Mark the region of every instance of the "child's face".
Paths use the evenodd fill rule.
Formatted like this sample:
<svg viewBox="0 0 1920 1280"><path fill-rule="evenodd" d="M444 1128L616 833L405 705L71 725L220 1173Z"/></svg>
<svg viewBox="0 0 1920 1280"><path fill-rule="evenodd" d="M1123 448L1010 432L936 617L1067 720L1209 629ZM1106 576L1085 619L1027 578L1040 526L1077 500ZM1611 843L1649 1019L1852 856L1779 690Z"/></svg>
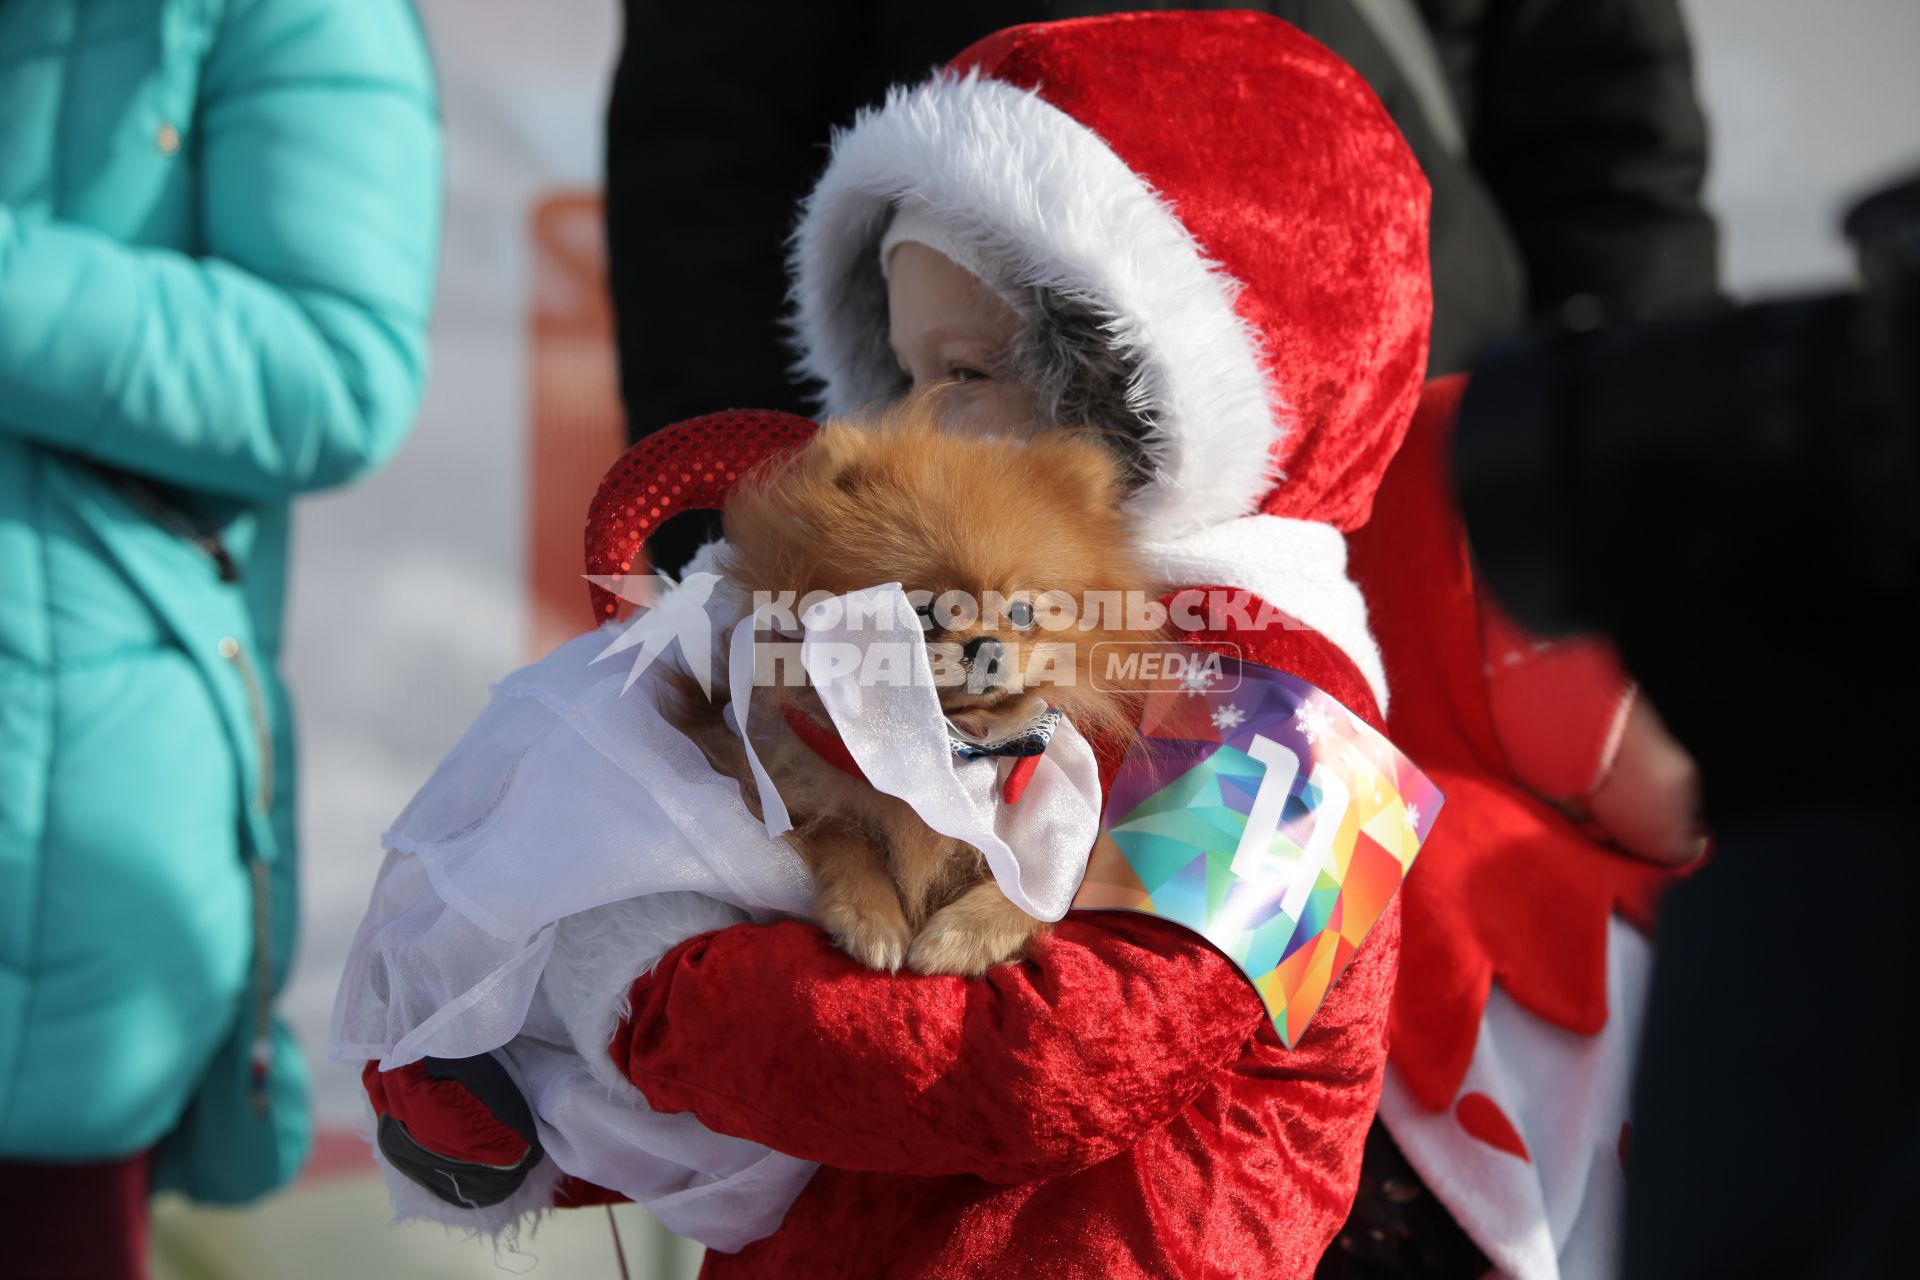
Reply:
<svg viewBox="0 0 1920 1280"><path fill-rule="evenodd" d="M1030 426L1037 410L1034 391L1010 372L1006 354L1020 330L1018 315L975 276L939 252L915 242L905 241L893 248L888 283L890 346L915 390L941 383L956 383L940 402L941 424L962 430L1004 432L1011 426Z"/></svg>

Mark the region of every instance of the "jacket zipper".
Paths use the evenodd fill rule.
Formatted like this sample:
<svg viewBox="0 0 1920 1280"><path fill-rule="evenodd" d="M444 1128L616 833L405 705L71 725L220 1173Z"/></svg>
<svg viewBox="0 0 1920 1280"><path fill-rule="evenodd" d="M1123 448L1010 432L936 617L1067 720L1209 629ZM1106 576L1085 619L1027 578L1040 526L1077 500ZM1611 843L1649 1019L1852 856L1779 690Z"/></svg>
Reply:
<svg viewBox="0 0 1920 1280"><path fill-rule="evenodd" d="M248 859L253 905L254 946L252 959L253 1039L250 1048L251 1105L256 1114L265 1115L270 1107L267 1088L272 1056L272 974L271 970L272 908L269 869L265 860L256 854ZM274 754L271 727L264 694L248 655L235 637L225 636L219 643L219 653L235 667L244 687L257 744L259 775L254 802L262 815L270 815L273 799Z"/></svg>
<svg viewBox="0 0 1920 1280"><path fill-rule="evenodd" d="M247 654L235 637L225 636L219 643L219 653L232 664L241 679L245 692L259 756L260 770L254 805L264 814L270 812L273 800L274 753L270 721L263 690Z"/></svg>

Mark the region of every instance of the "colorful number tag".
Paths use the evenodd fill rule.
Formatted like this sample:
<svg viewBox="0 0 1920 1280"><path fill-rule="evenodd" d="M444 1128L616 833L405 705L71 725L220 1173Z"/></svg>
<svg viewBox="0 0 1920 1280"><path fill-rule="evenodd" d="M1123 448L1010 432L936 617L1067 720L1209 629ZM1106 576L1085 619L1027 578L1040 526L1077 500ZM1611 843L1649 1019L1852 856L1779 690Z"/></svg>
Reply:
<svg viewBox="0 0 1920 1280"><path fill-rule="evenodd" d="M1387 739L1312 684L1278 671L1225 657L1178 691L1150 694L1141 734L1109 791L1104 824L1111 838L1098 844L1073 907L1134 910L1173 920L1203 935L1241 967L1261 994L1283 1041L1292 1048L1410 868L1440 809L1444 796Z"/></svg>

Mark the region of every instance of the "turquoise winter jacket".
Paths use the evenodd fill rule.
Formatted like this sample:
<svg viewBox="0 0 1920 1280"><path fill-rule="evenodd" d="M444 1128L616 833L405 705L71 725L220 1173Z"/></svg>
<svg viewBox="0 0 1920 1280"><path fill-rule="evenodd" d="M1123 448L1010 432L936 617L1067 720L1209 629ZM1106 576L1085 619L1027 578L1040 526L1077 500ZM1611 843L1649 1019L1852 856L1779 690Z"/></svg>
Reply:
<svg viewBox="0 0 1920 1280"><path fill-rule="evenodd" d="M365 474L395 451L418 407L438 231L441 135L426 44L407 0L0 0L0 1159L104 1160L158 1145L157 1180L209 1200L246 1200L291 1177L308 1144L303 1073L284 1030L266 1011L292 955L295 883L291 719L277 671L291 498Z"/></svg>

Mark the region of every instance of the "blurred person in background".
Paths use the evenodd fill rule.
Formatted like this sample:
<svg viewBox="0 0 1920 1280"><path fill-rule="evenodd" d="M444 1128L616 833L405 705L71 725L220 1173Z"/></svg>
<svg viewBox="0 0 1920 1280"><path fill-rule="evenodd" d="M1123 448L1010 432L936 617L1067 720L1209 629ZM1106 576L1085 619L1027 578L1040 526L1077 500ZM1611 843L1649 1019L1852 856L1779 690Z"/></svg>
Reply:
<svg viewBox="0 0 1920 1280"><path fill-rule="evenodd" d="M247 1201L290 1180L309 1146L304 1067L271 1006L292 957L296 899L293 736L288 699L277 673L292 498L363 476L397 449L420 401L438 233L441 130L427 47L406 0L148 0L113 6L70 0L0 0L0 582L0 1096L0 1215L8 1223L7 1274L110 1279L145 1274L146 1198L159 1189L221 1204Z"/></svg>
<svg viewBox="0 0 1920 1280"><path fill-rule="evenodd" d="M963 6L872 0L837 6L833 23L805 5L754 4L750 40L702 8L626 1L626 37L607 112L606 205L610 282L618 326L622 391L632 438L726 404L805 410L778 319L786 312L783 246L795 206L824 168L830 132L977 38L1008 25L1128 10L1253 8L1282 17L1332 49L1367 79L1407 139L1433 187L1430 241L1435 300L1429 374L1463 371L1489 341L1570 306L1581 316L1646 320L1718 298L1718 233L1701 200L1707 141L1678 0L1268 0L1264 3L1099 3L1092 0L983 0ZM692 514L670 523L651 543L658 565L674 572L718 526Z"/></svg>

